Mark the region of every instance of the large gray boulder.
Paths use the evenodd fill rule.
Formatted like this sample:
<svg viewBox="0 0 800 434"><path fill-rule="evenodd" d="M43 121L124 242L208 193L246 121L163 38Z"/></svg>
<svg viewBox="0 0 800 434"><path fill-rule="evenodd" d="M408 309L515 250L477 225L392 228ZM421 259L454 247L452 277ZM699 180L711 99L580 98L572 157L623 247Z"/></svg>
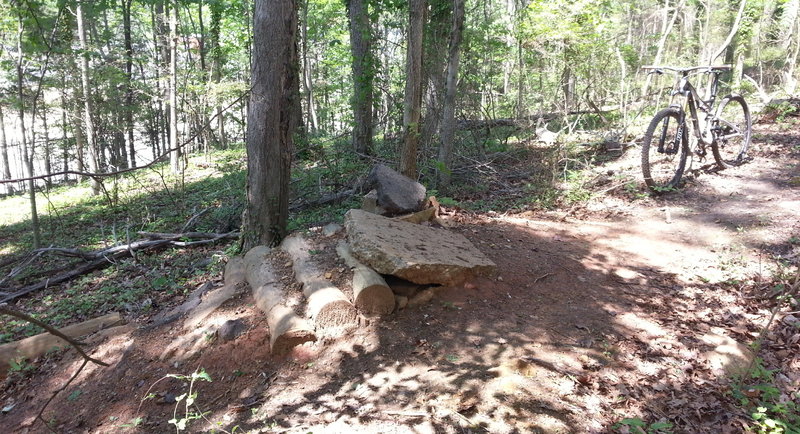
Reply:
<svg viewBox="0 0 800 434"><path fill-rule="evenodd" d="M344 221L347 234L353 255L379 273L393 275L415 283L428 284L455 285L475 275L488 275L494 273L496 266L492 261L476 248L462 235L442 229L395 220L357 209L352 209L346 213Z"/></svg>
<svg viewBox="0 0 800 434"><path fill-rule="evenodd" d="M377 190L377 205L385 210L387 214L392 215L410 213L420 210L424 204L426 197L426 188L421 184L382 164L377 164L371 171L367 179L366 184L367 188Z"/></svg>

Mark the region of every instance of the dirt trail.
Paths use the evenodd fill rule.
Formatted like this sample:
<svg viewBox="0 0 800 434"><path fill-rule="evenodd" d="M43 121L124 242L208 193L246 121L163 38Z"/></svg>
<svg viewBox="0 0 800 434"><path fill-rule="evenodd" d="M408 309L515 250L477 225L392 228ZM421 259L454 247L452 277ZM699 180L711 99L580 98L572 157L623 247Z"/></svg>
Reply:
<svg viewBox="0 0 800 434"><path fill-rule="evenodd" d="M196 383L198 407L207 412L207 421L193 421L190 432L238 427L267 432L603 432L623 418L637 417L650 423L669 419L676 432L740 432L743 415L724 397L726 373L703 335L717 335L747 345L766 320L766 310L744 304L738 281L767 271L775 254L796 262L800 235L800 138L796 132L760 129L750 163L717 173L694 173L681 191L661 198L634 200L610 196L596 200L581 220L456 213L457 229L498 264L499 275L440 290L430 304L401 311L382 320L368 319L350 336L300 348L287 360L273 360L268 353L266 323L246 293L226 304L221 314L243 318L250 330L235 341L214 344L197 358L184 363L158 361L160 351L180 330L180 324L139 331L106 342L95 351L117 363L109 369L89 369L50 406L45 416L59 432L168 432L175 405L169 398L187 391L185 382L170 378L150 387L166 373L189 373L198 366L206 369L214 381ZM16 408L0 418L0 424L16 431L45 432L33 417L45 398L73 372L79 362L68 355L52 360L26 388L15 391ZM330 257L330 267L339 278L346 279L343 266ZM335 248L336 239L320 239L323 252ZM800 386L800 369L784 374ZM120 427L136 417L145 417L138 427ZM138 405L149 390L160 397ZM785 363L799 364L797 350Z"/></svg>

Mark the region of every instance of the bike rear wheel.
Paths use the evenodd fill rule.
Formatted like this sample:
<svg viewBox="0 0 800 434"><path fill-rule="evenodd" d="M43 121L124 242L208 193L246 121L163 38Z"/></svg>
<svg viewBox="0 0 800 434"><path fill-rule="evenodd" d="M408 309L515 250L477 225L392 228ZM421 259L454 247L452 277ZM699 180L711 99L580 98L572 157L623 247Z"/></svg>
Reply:
<svg viewBox="0 0 800 434"><path fill-rule="evenodd" d="M727 95L721 102L717 110L713 129L714 137L712 144L712 149L715 160L720 167L726 168L738 165L743 162L751 140L752 130L752 123L749 109L743 97L736 95Z"/></svg>
<svg viewBox="0 0 800 434"><path fill-rule="evenodd" d="M683 174L688 154L688 133L686 125L682 120L681 111L677 108L667 108L658 112L652 120L644 136L642 147L642 169L645 182L650 189L656 192L663 192L677 186Z"/></svg>

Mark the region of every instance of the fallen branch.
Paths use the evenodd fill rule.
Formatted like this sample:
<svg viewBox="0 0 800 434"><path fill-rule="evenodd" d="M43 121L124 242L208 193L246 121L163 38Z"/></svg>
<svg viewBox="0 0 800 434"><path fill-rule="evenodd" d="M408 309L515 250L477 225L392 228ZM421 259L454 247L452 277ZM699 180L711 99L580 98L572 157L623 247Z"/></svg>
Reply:
<svg viewBox="0 0 800 434"><path fill-rule="evenodd" d="M5 303L32 292L65 282L92 271L108 266L123 258L132 256L137 252L170 246L183 248L214 243L224 239L236 239L239 235L237 231L219 234L207 233L161 234L152 233L152 235L163 235L162 239L152 239L138 240L128 244L114 246L95 252L85 252L77 249L59 248L51 248L38 249L41 253L50 252L68 256L77 256L88 262L74 264L75 268L63 273L13 291L4 291L9 294L0 299L0 304ZM177 241L183 238L196 239L196 241Z"/></svg>

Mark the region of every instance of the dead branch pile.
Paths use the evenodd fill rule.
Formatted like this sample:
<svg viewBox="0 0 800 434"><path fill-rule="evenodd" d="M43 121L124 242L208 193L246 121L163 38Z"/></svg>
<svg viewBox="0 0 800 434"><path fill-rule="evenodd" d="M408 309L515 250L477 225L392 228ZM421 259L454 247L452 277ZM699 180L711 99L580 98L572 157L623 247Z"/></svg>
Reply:
<svg viewBox="0 0 800 434"><path fill-rule="evenodd" d="M74 248L50 247L37 249L17 259L28 265L35 259L44 254L52 254L61 256L78 258L81 260L64 266L60 266L47 272L39 273L48 277L35 283L18 288L0 288L1 304L33 292L68 281L85 274L105 267L115 263L119 260L128 257L135 257L135 253L169 247L185 248L214 243L226 239L235 239L239 237L239 232L217 233L190 232L184 233L163 233L139 232L144 239L95 251L86 251ZM9 275L0 282L4 283L19 274L22 267L16 266ZM64 269L69 270L60 273Z"/></svg>

